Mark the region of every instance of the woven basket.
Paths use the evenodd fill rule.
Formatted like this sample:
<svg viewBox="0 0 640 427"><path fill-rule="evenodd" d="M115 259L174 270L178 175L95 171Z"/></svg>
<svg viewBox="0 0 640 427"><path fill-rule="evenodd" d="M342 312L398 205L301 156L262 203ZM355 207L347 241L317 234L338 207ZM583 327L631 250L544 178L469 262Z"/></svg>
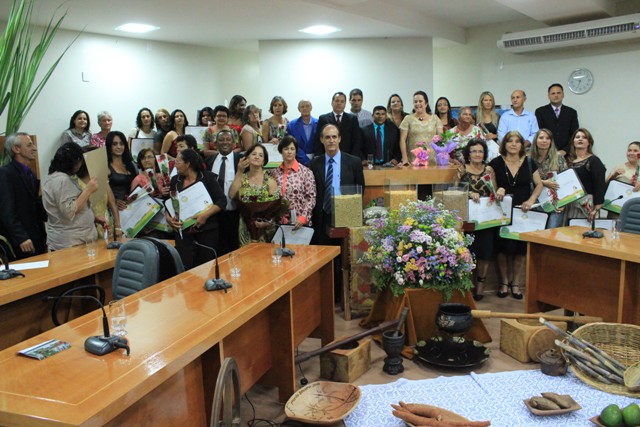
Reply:
<svg viewBox="0 0 640 427"><path fill-rule="evenodd" d="M582 326L574 331L572 335L576 338L586 341L596 346L627 367L632 365L640 361L640 326L628 324L604 323L590 323ZM585 373L579 368L571 363L571 368L574 373L580 380L589 385L598 389L614 394L627 396L636 398L640 398L640 392L633 392L623 385L617 384L606 384L599 381Z"/></svg>

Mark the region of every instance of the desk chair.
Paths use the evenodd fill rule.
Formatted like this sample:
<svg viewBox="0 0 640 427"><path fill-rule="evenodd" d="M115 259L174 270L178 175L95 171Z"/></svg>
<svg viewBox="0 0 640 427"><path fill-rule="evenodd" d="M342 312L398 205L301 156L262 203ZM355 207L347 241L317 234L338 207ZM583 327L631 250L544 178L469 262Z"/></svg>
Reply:
<svg viewBox="0 0 640 427"><path fill-rule="evenodd" d="M622 231L631 233L640 234L640 198L634 198L625 202L622 208L620 216L620 220L622 224Z"/></svg>
<svg viewBox="0 0 640 427"><path fill-rule="evenodd" d="M123 244L119 250L116 259L112 282L113 294L113 299L120 299L125 297L180 273L184 272L184 267L176 249L165 241L150 237L131 240Z"/></svg>

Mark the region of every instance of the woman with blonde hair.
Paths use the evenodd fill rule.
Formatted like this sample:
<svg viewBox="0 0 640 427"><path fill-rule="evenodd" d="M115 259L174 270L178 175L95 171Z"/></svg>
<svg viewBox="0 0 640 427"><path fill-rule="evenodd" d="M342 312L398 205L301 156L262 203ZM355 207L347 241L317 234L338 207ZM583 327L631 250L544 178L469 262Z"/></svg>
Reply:
<svg viewBox="0 0 640 427"><path fill-rule="evenodd" d="M476 125L480 127L485 133L485 139L497 141L497 131L500 117L495 108L495 99L493 94L489 91L485 91L480 94L477 108L476 117Z"/></svg>

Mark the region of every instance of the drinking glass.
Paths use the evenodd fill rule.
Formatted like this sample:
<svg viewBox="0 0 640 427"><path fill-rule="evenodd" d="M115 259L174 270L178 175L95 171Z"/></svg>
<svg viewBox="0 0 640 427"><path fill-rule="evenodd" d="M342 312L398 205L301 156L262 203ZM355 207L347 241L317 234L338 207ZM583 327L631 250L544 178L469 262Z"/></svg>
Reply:
<svg viewBox="0 0 640 427"><path fill-rule="evenodd" d="M124 300L114 300L109 303L109 315L111 326L111 334L118 336L125 336L127 333L126 329L127 321Z"/></svg>
<svg viewBox="0 0 640 427"><path fill-rule="evenodd" d="M96 256L96 243L93 241L86 241L85 244L86 251L89 258L95 258Z"/></svg>
<svg viewBox="0 0 640 427"><path fill-rule="evenodd" d="M281 261L282 253L282 248L280 247L276 247L273 252L272 259L273 264L276 265L280 265Z"/></svg>
<svg viewBox="0 0 640 427"><path fill-rule="evenodd" d="M622 222L619 220L613 220L612 223L612 237L615 241L620 239L620 232L622 231L623 225L622 227Z"/></svg>
<svg viewBox="0 0 640 427"><path fill-rule="evenodd" d="M240 277L241 273L240 261L239 254L232 252L231 252L228 257L230 269L231 277L235 278Z"/></svg>
<svg viewBox="0 0 640 427"><path fill-rule="evenodd" d="M374 156L372 154L368 154L370 155L367 155L367 166L369 170L373 169L374 160Z"/></svg>

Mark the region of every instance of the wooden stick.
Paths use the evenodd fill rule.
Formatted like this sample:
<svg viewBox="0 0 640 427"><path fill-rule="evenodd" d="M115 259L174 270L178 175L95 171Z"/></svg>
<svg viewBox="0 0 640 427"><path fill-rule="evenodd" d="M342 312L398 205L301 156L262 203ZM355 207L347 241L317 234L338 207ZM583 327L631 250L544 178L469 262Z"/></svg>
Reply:
<svg viewBox="0 0 640 427"><path fill-rule="evenodd" d="M555 344L557 345L567 352L569 357L569 354L577 360L581 362L589 368L594 371L604 376L608 379L619 384L625 383L621 377L602 366L600 361L591 357L591 356L563 343L556 339Z"/></svg>
<svg viewBox="0 0 640 427"><path fill-rule="evenodd" d="M567 353L567 357L571 360L570 361L579 367L589 375L598 380L606 384L611 384L611 381L604 377L599 374L591 369L579 360L572 355L571 353Z"/></svg>
<svg viewBox="0 0 640 427"><path fill-rule="evenodd" d="M498 312L493 312L489 310L472 310L471 313L474 318L499 318L522 319L539 319L542 315L533 313L520 313ZM545 319L553 321L560 321L573 322L579 324L601 322L604 320L600 317L584 316L571 316L549 315L544 315Z"/></svg>

